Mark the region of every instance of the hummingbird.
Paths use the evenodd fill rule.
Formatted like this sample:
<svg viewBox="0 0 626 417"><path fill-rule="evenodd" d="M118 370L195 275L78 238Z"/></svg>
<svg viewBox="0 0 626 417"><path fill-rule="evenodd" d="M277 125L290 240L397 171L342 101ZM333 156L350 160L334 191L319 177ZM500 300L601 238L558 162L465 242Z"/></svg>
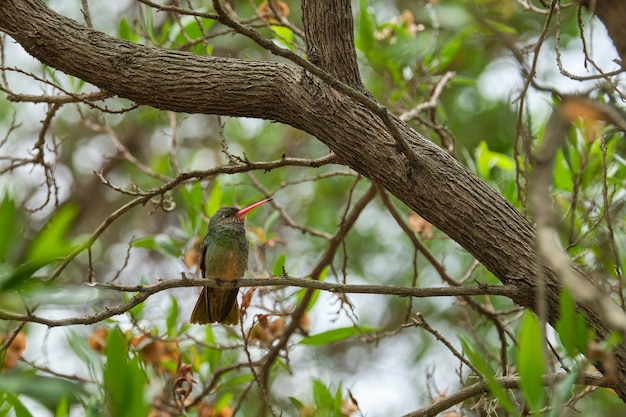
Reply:
<svg viewBox="0 0 626 417"><path fill-rule="evenodd" d="M230 206L220 208L210 219L207 234L202 241L200 266L202 277L225 281L237 280L243 277L248 265L248 241L246 237L245 216L248 212L272 200L272 198L268 198L241 209ZM240 313L237 300L238 288L230 290L204 287L190 317L190 323L206 324L216 322L228 325L235 325L239 323Z"/></svg>

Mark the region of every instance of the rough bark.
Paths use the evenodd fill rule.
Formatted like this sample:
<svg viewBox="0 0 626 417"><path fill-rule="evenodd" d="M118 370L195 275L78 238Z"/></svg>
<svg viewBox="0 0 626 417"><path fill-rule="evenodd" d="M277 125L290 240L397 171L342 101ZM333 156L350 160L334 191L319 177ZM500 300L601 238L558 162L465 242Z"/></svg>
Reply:
<svg viewBox="0 0 626 417"><path fill-rule="evenodd" d="M350 2L342 1L320 1L302 0L302 19L304 23L308 60L346 84L358 90L364 91L366 90L362 83L357 63L356 52L354 48L354 40L351 8ZM331 19L327 19L331 15L335 16Z"/></svg>
<svg viewBox="0 0 626 417"><path fill-rule="evenodd" d="M433 143L399 120L394 119L403 138L413 149L419 162L418 170L412 167L379 117L354 100L339 93L317 78L296 67L274 63L201 56L188 53L146 47L117 39L79 24L55 13L38 0L0 0L0 29L9 34L37 59L50 66L140 104L173 111L263 118L285 123L314 135L338 155L345 164L388 190L403 202L460 244L504 283L518 286L519 292L512 299L518 304L535 309L535 290L538 269L534 241L534 230L524 216L494 190ZM352 42L352 18L348 0L327 1L335 7L309 0L303 3L303 15L308 49L316 63L331 74L354 88L361 88ZM554 323L558 313L559 281L550 271L545 271L549 322ZM608 335L609 330L595 311L580 305L600 337ZM333 36L349 36L332 48L321 46L330 37L317 33L332 28ZM622 376L626 367L626 355L621 350L617 352ZM626 401L626 386L616 389Z"/></svg>

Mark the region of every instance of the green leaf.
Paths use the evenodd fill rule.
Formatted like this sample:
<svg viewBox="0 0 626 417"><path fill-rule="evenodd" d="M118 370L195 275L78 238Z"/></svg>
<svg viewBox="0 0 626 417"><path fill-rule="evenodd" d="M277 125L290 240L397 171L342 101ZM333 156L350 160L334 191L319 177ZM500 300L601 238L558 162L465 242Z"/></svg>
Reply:
<svg viewBox="0 0 626 417"><path fill-rule="evenodd" d="M605 350L606 351L610 351L614 349L623 342L623 335L616 331L612 331L609 335L606 340L602 343L601 344L601 349Z"/></svg>
<svg viewBox="0 0 626 417"><path fill-rule="evenodd" d="M328 388L318 379L313 379L312 384L314 404L315 404L316 408L333 408L334 399Z"/></svg>
<svg viewBox="0 0 626 417"><path fill-rule="evenodd" d="M15 417L33 417L29 410L25 407L18 397L8 392L1 396L0 397L1 400L4 395L4 400L11 406L9 410L12 408L15 414Z"/></svg>
<svg viewBox="0 0 626 417"><path fill-rule="evenodd" d="M13 251L19 247L18 242L23 235L22 231L23 227L23 220L20 215L14 199L7 193L5 193L0 204L0 264L6 263L11 257Z"/></svg>
<svg viewBox="0 0 626 417"><path fill-rule="evenodd" d="M515 169L515 163L514 159L506 155L496 152L490 151L485 141L481 141L476 149L476 162L477 172L481 178L487 179L490 178L491 169L495 167L499 168L507 172L513 172Z"/></svg>
<svg viewBox="0 0 626 417"><path fill-rule="evenodd" d="M221 385L221 387L231 389L251 382L254 380L254 376L251 374L242 374L244 375L239 375L234 377L230 379L225 380Z"/></svg>
<svg viewBox="0 0 626 417"><path fill-rule="evenodd" d="M519 411L503 387L496 378L494 371L485 359L483 352L476 352L471 348L469 343L462 337L459 337L465 353L471 362L486 380L489 390L493 396L497 399L499 404L509 413L514 416L521 416Z"/></svg>
<svg viewBox="0 0 626 417"><path fill-rule="evenodd" d="M69 417L69 404L66 398L64 396L59 403L56 410L55 415L55 417Z"/></svg>
<svg viewBox="0 0 626 417"><path fill-rule="evenodd" d="M549 417L556 417L560 416L564 404L566 404L571 397L573 389L578 379L579 374L578 369L568 374L565 378L555 385L554 392L557 394L552 397Z"/></svg>
<svg viewBox="0 0 626 417"><path fill-rule="evenodd" d="M214 348L207 347L203 351L203 356L204 362L208 363L211 370L217 369L219 363L222 357L223 350ZM216 344L215 336L213 330L211 326L205 326L205 343L210 346Z"/></svg>
<svg viewBox="0 0 626 417"><path fill-rule="evenodd" d="M185 210L187 217L181 216L181 223L188 234L192 235L200 233L204 223L204 219L199 215L202 209L204 200L203 189L200 183L194 183L193 185L180 188L180 196L182 200L181 205Z"/></svg>
<svg viewBox="0 0 626 417"><path fill-rule="evenodd" d="M440 53L439 70L443 71L456 56L459 51L461 50L463 43L468 36L464 33L454 37L445 45L441 49Z"/></svg>
<svg viewBox="0 0 626 417"><path fill-rule="evenodd" d="M340 383L336 391L334 398L333 410L337 416L341 414L341 408L343 400L342 389L341 383Z"/></svg>
<svg viewBox="0 0 626 417"><path fill-rule="evenodd" d="M282 276L285 266L286 259L286 255L283 251L277 258L275 262L274 263L272 270L272 276Z"/></svg>
<svg viewBox="0 0 626 417"><path fill-rule="evenodd" d="M109 333L106 352L106 364L104 370L104 385L107 396L106 405L111 416L133 416L138 417L145 416L149 413L150 409L144 398L146 378L137 357L129 358L128 345L122 332L117 328Z"/></svg>
<svg viewBox="0 0 626 417"><path fill-rule="evenodd" d="M293 51L295 50L293 42L294 38L292 30L289 28L284 26L280 26L272 25L271 28L275 35L275 39L282 45L287 48Z"/></svg>
<svg viewBox="0 0 626 417"><path fill-rule="evenodd" d="M517 34L517 31L512 27L498 21L489 18L485 18L486 22L488 22L489 26L494 29L504 34L515 35Z"/></svg>
<svg viewBox="0 0 626 417"><path fill-rule="evenodd" d="M72 252L76 246L67 242L66 237L75 217L79 213L76 205L66 204L55 211L55 212L46 224L37 234L25 250L26 254L18 267L14 269L10 266L4 265L4 268L0 268L0 290L21 289L28 285L41 285L39 280L28 281L33 275L43 267L57 261ZM11 201L5 199L1 204L0 215L6 215L13 225L2 224L4 219L0 221L0 226L5 228L0 233L6 232L10 239L11 249L18 247L23 234L18 232L18 218L11 214ZM5 262L0 261L0 265Z"/></svg>
<svg viewBox="0 0 626 417"><path fill-rule="evenodd" d="M133 30L133 29L124 16L121 18L118 28L118 34L119 38L133 42L137 42L138 38L137 34Z"/></svg>
<svg viewBox="0 0 626 417"><path fill-rule="evenodd" d="M320 290L314 290L311 297L309 302L306 308L307 313L311 311L315 305L320 296L321 292ZM308 290L303 288L297 292L297 296L298 304L299 304L302 298L307 291Z"/></svg>
<svg viewBox="0 0 626 417"><path fill-rule="evenodd" d="M299 344L310 346L317 346L326 345L342 341L354 336L374 331L374 328L365 327L357 328L351 326L342 328L334 329L306 337L299 342Z"/></svg>
<svg viewBox="0 0 626 417"><path fill-rule="evenodd" d="M159 234L154 236L147 236L133 240L131 245L134 247L143 248L157 251L165 255L177 258L181 256L182 252L176 241L173 241L167 234Z"/></svg>
<svg viewBox="0 0 626 417"><path fill-rule="evenodd" d="M143 311L145 304L143 303L139 303L128 311L128 315L129 313L135 320L139 320L143 318ZM130 294L124 293L123 297L125 302L129 300L137 294Z"/></svg>
<svg viewBox="0 0 626 417"><path fill-rule="evenodd" d="M290 397L292 396L288 397L290 401L298 410L303 409L301 408L305 405L303 403L294 397Z"/></svg>
<svg viewBox="0 0 626 417"><path fill-rule="evenodd" d="M314 290L309 303L306 309L307 312L310 312L315 305L318 299L321 292L318 290ZM303 296L305 295L308 290L304 288L296 292L297 296L297 303L299 304L302 300ZM324 281L328 273L328 267L325 267L322 271L319 276L319 281Z"/></svg>
<svg viewBox="0 0 626 417"><path fill-rule="evenodd" d="M75 404L80 402L80 396L85 394L84 389L79 385L64 379L53 377L47 377L38 375L24 374L3 374L0 380L0 392L11 393L19 393L28 397L40 403L52 412L56 411L60 403L64 401ZM13 404L17 411L21 403L15 397ZM25 416L31 416L26 410L19 410ZM13 401L9 398L6 399Z"/></svg>
<svg viewBox="0 0 626 417"><path fill-rule="evenodd" d="M198 41L195 46L192 46L188 51L203 55L211 52L212 48L212 45L199 41L208 32L215 22L213 19L198 19L193 16L182 16L179 20L181 24L173 25L171 29L167 35L170 42L174 43L178 46L187 46L191 40L191 42Z"/></svg>
<svg viewBox="0 0 626 417"><path fill-rule="evenodd" d="M214 407L215 411L219 414L220 411L225 407L229 405L232 400L234 396L233 392L227 392L220 396L216 402Z"/></svg>
<svg viewBox="0 0 626 417"><path fill-rule="evenodd" d="M79 211L78 206L71 204L67 204L56 210L56 211L44 227L38 233L28 248L26 261L36 264L47 264L54 260L66 256L75 248L66 242L66 236L72 225L74 219L77 215Z"/></svg>
<svg viewBox="0 0 626 417"><path fill-rule="evenodd" d="M271 214L267 217L263 227L264 230L269 231L273 228L277 221L280 217L280 212L276 210L272 210Z"/></svg>
<svg viewBox="0 0 626 417"><path fill-rule="evenodd" d="M366 53L373 48L374 42L374 35L375 21L373 16L368 9L368 0L359 0L358 21L356 43L357 48Z"/></svg>
<svg viewBox="0 0 626 417"><path fill-rule="evenodd" d="M575 357L579 351L577 348L576 337L576 314L574 301L569 293L565 290L563 290L560 295L559 306L559 317L555 325L561 343L570 357Z"/></svg>
<svg viewBox="0 0 626 417"><path fill-rule="evenodd" d="M66 341L72 352L76 354L76 357L82 361L86 366L91 374L96 374L96 368L101 370L102 362L101 356L89 346L88 341L84 334L69 327Z"/></svg>
<svg viewBox="0 0 626 417"><path fill-rule="evenodd" d="M577 311L575 303L570 293L565 289L560 293L559 306L559 317L555 325L559 338L568 355L573 358L578 354L586 351L587 345L593 334L593 330L589 328L583 315Z"/></svg>
<svg viewBox="0 0 626 417"><path fill-rule="evenodd" d="M141 6L139 9L139 21L143 30L150 40L156 44L158 40L155 34L155 30L152 12L150 8Z"/></svg>
<svg viewBox="0 0 626 417"><path fill-rule="evenodd" d="M519 338L519 346L517 366L520 377L520 386L522 394L531 410L536 413L544 407L545 403L545 396L543 384L543 377L545 366L542 347L543 343L541 328L539 323L535 315L529 311L526 311L523 318Z"/></svg>
<svg viewBox="0 0 626 417"><path fill-rule="evenodd" d="M179 314L179 308L178 303L176 297L171 296L171 303L166 319L166 324L167 328L168 336L172 337L177 333L176 328L177 330L177 325Z"/></svg>
<svg viewBox="0 0 626 417"><path fill-rule="evenodd" d="M223 194L221 184L217 181L215 181L211 190L205 206L205 214L208 216L212 216L222 205Z"/></svg>

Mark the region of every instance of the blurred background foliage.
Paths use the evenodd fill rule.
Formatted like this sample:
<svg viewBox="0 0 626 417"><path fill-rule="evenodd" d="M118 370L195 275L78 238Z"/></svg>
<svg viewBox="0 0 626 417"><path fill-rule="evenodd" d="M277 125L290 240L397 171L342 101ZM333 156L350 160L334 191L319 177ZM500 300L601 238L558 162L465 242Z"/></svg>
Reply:
<svg viewBox="0 0 626 417"><path fill-rule="evenodd" d="M493 386L489 397L467 401L461 415L522 415L522 410L578 413L582 415L624 415L625 405L607 389L573 388L574 378L563 380L556 397L531 384L546 371L534 357L539 329L533 318L502 297L411 299L378 295L336 295L317 293L289 346L272 364L268 392L259 391L248 362L260 362L282 333L288 315L305 293L300 288L243 290L251 299L242 329L188 325L188 318L198 291L188 288L158 293L126 313L92 326L53 327L2 320L0 330L4 365L0 385L0 416L65 415L157 416L176 415L182 406L190 416L258 415L263 398L269 399L274 415L326 416L347 415L399 415L428 405L470 383L472 373L440 340L449 340ZM201 180L182 181L170 190L136 205L137 193L161 187L182 173L243 161L278 161L284 158L322 158L329 150L304 132L268 121L169 113L110 98L105 109L81 104L54 105L0 100L2 131L0 230L0 310L27 315L26 304L41 317L58 318L88 315L129 299L126 295L83 285L92 281L130 285L197 274L197 252L209 218L221 205L245 205L272 193L277 206L260 208L248 217L249 238L252 244L249 276L287 275L307 278L327 247L328 239L372 184L343 166L329 165L318 167L286 166L273 170L203 176ZM619 100L620 77L613 78L612 91L600 80L574 83L555 69L555 26L551 23L540 52L535 81L547 89L525 88L525 77L547 16L541 3L507 0L388 1L360 0L354 4L355 40L364 83L377 100L399 116L433 100L408 121L415 129L442 146L525 213L529 150L540 137L557 93L586 92L599 101ZM594 271L618 302L623 302L620 249L623 245L625 159L621 133L592 120L580 120L557 158L553 193L562 215L562 243L573 258ZM496 279L459 246L392 198L377 197L364 209L322 278L339 282L429 287L447 284L438 267L458 284L497 283ZM115 3L89 2L94 27L108 34L142 44L219 56L261 60L280 60L242 36L233 36L212 20L158 11L136 0ZM5 35L2 91L27 94L94 91L91 86L34 62ZM299 2L288 0L279 4L293 27L280 25L272 18L259 18L268 4L257 1L229 3L234 11L278 43L303 55ZM549 335L555 349L572 370L587 370L592 366L582 356L592 335L565 299L561 328ZM576 6L561 10L560 47L574 55L569 64L579 69L584 61ZM79 1L48 1L48 6L82 23ZM520 392L500 389L494 376L518 373L526 381ZM602 26L583 11L582 21L594 36L604 37ZM615 56L605 36L593 54ZM206 1L189 1L196 11L213 12ZM418 313L427 321L431 333L411 319ZM416 238L429 252L431 260L412 242ZM552 353L547 366L561 370ZM46 132L39 122L52 115Z"/></svg>

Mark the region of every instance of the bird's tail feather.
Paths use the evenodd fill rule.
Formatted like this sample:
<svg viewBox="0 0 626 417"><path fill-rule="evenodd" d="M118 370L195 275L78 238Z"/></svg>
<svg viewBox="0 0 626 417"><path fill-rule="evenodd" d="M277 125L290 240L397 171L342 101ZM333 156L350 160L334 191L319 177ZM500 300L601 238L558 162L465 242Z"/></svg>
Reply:
<svg viewBox="0 0 626 417"><path fill-rule="evenodd" d="M190 320L191 323L205 324L217 322L227 325L235 325L239 323L240 317L240 313L237 299L238 289L228 290L224 290L205 287L200 295L192 313Z"/></svg>

